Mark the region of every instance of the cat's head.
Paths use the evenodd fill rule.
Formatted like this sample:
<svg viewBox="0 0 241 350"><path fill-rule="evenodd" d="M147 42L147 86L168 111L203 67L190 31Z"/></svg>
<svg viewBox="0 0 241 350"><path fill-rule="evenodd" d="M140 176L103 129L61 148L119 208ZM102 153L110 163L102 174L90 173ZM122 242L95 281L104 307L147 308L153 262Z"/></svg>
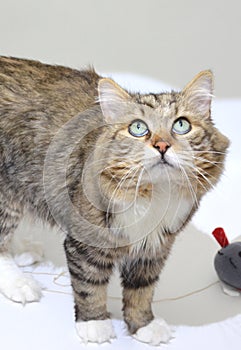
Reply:
<svg viewBox="0 0 241 350"><path fill-rule="evenodd" d="M102 173L104 183L111 196L115 190L116 198L140 192L144 195L148 188L155 183L165 186L167 183L171 186L179 187L186 190L187 195L199 199L217 182L223 170L223 164L226 150L229 144L229 140L216 129L211 118L211 105L213 90L213 74L209 71L203 71L196 76L182 91L156 94L130 94L109 78L100 79L98 88L99 94L99 101L103 115L108 127L100 139L98 146L101 151L100 156L104 159Z"/></svg>

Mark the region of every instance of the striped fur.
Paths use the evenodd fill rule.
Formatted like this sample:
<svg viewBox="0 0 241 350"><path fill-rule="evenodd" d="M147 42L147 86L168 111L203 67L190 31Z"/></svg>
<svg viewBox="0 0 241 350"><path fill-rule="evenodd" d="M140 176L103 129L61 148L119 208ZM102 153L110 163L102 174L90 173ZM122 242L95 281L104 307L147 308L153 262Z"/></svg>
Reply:
<svg viewBox="0 0 241 350"><path fill-rule="evenodd" d="M79 71L63 67L46 65L33 61L1 57L0 62L0 262L7 250L7 245L25 211L51 224L59 226L67 235L64 246L74 294L76 321L83 334L82 321L105 320L110 317L106 307L107 286L114 267L119 266L123 289L123 313L130 332L134 333L154 320L151 305L155 285L177 235L190 219L196 210L203 195L218 181L223 169L228 140L214 127L210 114L212 87L212 74L208 71L201 73L180 92L153 94L128 93L110 79L103 79L91 69ZM149 131L142 137L135 137L129 131L130 126L136 118L147 124ZM185 117L191 124L190 132L182 135L173 133L173 125L179 117ZM158 143L168 145L164 152L157 148ZM113 330L109 329L103 340L113 336ZM0 290L11 298L5 291L4 282L0 282ZM23 302L29 300L21 294ZM99 330L106 326L102 322ZM40 294L33 293L33 299Z"/></svg>

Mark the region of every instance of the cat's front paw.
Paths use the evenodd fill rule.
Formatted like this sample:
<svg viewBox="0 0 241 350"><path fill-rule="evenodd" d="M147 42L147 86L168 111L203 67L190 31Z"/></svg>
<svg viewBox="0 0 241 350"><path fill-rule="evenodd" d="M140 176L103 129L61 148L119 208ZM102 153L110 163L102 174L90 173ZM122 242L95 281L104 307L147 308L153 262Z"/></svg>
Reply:
<svg viewBox="0 0 241 350"><path fill-rule="evenodd" d="M37 282L32 277L23 275L24 274L19 274L19 276L15 276L14 278L9 277L11 278L1 285L0 291L9 299L15 302L18 302L24 304L28 302L30 302L39 301L41 296L41 288Z"/></svg>
<svg viewBox="0 0 241 350"><path fill-rule="evenodd" d="M83 343L87 344L89 342L99 343L110 342L111 340L112 339L116 337L111 320L109 319L105 319L107 320L100 320L80 321L76 322L76 327L77 333Z"/></svg>
<svg viewBox="0 0 241 350"><path fill-rule="evenodd" d="M160 344L161 343L167 343L172 337L172 333L170 328L167 324L163 319L154 319L147 325L138 329L136 333L132 335L136 340L156 346Z"/></svg>

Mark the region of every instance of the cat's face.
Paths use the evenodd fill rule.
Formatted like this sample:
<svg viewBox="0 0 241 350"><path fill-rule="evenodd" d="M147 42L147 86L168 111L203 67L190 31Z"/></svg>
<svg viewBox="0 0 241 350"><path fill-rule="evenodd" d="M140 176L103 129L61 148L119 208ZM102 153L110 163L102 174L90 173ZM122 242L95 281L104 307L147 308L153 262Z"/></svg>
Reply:
<svg viewBox="0 0 241 350"><path fill-rule="evenodd" d="M102 151L102 155L105 160L102 174L105 178L106 188L111 193L116 190L116 197L127 196L141 191L145 193L152 184L175 187L177 191L181 189L186 191L187 195L199 200L217 181L223 169L223 163L229 140L214 127L210 114L210 109L212 93L212 74L209 70L201 73L190 82L182 92L143 95L135 94L130 95L110 79L102 79L99 84L99 100L105 120L109 127L107 132L103 136L99 146Z"/></svg>

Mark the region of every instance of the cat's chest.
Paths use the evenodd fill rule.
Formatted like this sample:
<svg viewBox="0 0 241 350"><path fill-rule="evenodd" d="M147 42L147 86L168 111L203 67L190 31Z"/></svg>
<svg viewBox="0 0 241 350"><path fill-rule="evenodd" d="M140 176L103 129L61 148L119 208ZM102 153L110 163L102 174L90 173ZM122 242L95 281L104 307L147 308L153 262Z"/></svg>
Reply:
<svg viewBox="0 0 241 350"><path fill-rule="evenodd" d="M153 196L151 199L137 198L132 203L128 203L119 207L117 212L113 216L113 221L111 227L115 234L121 234L127 237L130 241L132 243L146 237L150 233L156 233L159 235L165 232L175 233L177 231L184 225L188 218L193 207L192 201L186 198L179 193L171 193L163 191L163 192Z"/></svg>

